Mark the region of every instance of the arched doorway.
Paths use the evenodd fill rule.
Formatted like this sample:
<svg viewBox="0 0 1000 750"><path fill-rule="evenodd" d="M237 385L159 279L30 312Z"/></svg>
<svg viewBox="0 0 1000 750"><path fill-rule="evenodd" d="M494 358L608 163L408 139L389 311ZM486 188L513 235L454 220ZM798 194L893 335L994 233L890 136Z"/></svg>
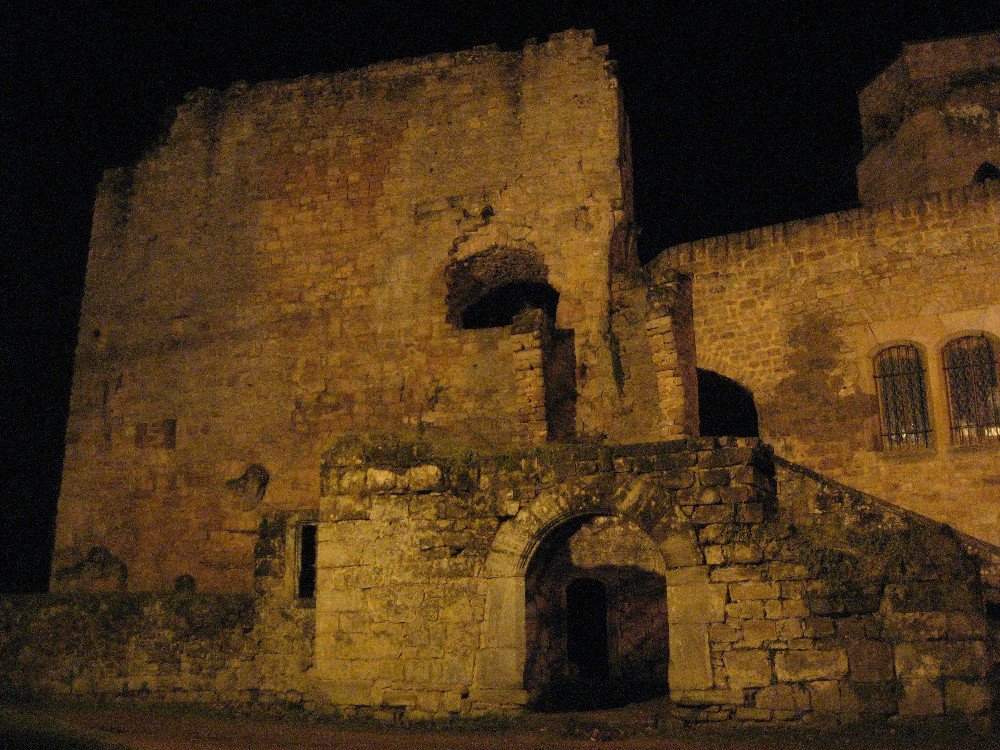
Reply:
<svg viewBox="0 0 1000 750"><path fill-rule="evenodd" d="M548 533L541 541L525 572L525 632L526 644L524 684L531 703L537 710L550 711L607 708L666 694L669 646L666 603L665 562L654 542L634 523L615 516L590 515L568 520Z"/></svg>

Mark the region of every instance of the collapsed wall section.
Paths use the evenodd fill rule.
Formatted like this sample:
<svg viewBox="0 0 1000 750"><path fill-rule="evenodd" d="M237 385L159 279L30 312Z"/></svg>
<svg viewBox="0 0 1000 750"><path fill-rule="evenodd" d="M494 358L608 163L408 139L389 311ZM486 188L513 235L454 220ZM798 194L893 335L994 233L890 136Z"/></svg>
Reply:
<svg viewBox="0 0 1000 750"><path fill-rule="evenodd" d="M606 340L610 246L630 214L624 203L620 96L605 48L594 45L592 33L568 32L512 53L489 48L382 64L349 73L194 92L183 105L163 143L133 167L108 173L98 193L74 374L52 583L55 589L88 588L95 578L74 574L93 551L104 549L122 574L106 585L134 591L169 588L177 575L192 575L205 590L247 591L251 584L253 537L262 514L277 509L316 508L321 447L340 432L397 432L454 446L500 447L524 438L510 326L467 330L449 306L454 267L478 269L463 304L473 304L503 282L545 283L558 295L555 328L572 332L572 433L606 432L617 407ZM529 259L534 276L520 278Z"/></svg>
<svg viewBox="0 0 1000 750"><path fill-rule="evenodd" d="M279 704L300 708L311 704L308 675L313 663L315 627L314 610L289 597L294 521L281 513L267 518L256 533L254 594L214 594L195 591L187 580L173 591L156 593L86 592L11 596L0 599L0 694L10 699L68 697L82 699L145 701L160 703L203 703L218 706L266 705Z"/></svg>

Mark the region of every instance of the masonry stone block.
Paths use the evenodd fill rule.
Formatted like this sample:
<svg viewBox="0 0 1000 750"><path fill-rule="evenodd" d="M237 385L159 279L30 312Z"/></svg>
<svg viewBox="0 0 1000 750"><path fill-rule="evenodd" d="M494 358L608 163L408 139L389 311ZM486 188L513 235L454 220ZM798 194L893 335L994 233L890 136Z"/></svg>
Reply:
<svg viewBox="0 0 1000 750"><path fill-rule="evenodd" d="M410 491L419 493L436 491L441 488L442 476L441 470L438 466L432 465L424 465L409 468L406 473L405 478L405 482Z"/></svg>
<svg viewBox="0 0 1000 750"><path fill-rule="evenodd" d="M808 690L804 686L783 684L775 684L761 689L756 695L755 704L757 708L788 712L791 716L810 709L810 699Z"/></svg>
<svg viewBox="0 0 1000 750"><path fill-rule="evenodd" d="M740 649L727 652L722 656L729 679L729 686L734 689L754 687L761 687L772 684L772 669L770 657L766 650L748 649Z"/></svg>
<svg viewBox="0 0 1000 750"><path fill-rule="evenodd" d="M784 682L794 682L825 679L836 679L846 676L848 669L848 662L847 655L841 650L822 650L801 651L792 650L775 654L775 668L778 679Z"/></svg>
<svg viewBox="0 0 1000 750"><path fill-rule="evenodd" d="M879 682L891 680L895 677L894 656L892 645L888 643L877 641L861 640L848 643L846 649L849 665L850 676L852 680L864 682Z"/></svg>
<svg viewBox="0 0 1000 750"><path fill-rule="evenodd" d="M973 716L986 713L991 709L993 701L993 693L989 685L980 683L971 684L967 681L955 679L948 679L945 683L945 709L947 713Z"/></svg>
<svg viewBox="0 0 1000 750"><path fill-rule="evenodd" d="M905 679L903 683L903 696L899 703L899 712L900 716L919 717L939 715L944 712L944 703L941 689L933 682L923 677Z"/></svg>
<svg viewBox="0 0 1000 750"><path fill-rule="evenodd" d="M699 623L720 622L725 620L727 591L725 585L702 582L686 583L670 586L667 593L668 616L670 623Z"/></svg>
<svg viewBox="0 0 1000 750"><path fill-rule="evenodd" d="M673 567L686 567L704 564L704 559L692 530L670 532L660 543L660 549L668 566Z"/></svg>
<svg viewBox="0 0 1000 750"><path fill-rule="evenodd" d="M672 692L684 693L712 688L714 684L707 625L697 622L671 622L669 646L670 650L669 667L669 680Z"/></svg>
<svg viewBox="0 0 1000 750"><path fill-rule="evenodd" d="M833 680L819 680L808 683L808 688L810 695L810 704L813 710L819 714L835 715L840 713L842 709L840 694L840 682Z"/></svg>

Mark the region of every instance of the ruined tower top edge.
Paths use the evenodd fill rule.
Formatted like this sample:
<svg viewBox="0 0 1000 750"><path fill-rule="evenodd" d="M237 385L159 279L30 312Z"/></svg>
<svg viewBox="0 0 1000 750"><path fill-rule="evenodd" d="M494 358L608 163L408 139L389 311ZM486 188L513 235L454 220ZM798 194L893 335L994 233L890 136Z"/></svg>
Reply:
<svg viewBox="0 0 1000 750"><path fill-rule="evenodd" d="M902 122L923 104L945 95L954 88L975 83L977 78L1000 70L1000 30L978 34L907 43L897 58L859 93L859 103L864 149L866 154L880 143L892 137Z"/></svg>

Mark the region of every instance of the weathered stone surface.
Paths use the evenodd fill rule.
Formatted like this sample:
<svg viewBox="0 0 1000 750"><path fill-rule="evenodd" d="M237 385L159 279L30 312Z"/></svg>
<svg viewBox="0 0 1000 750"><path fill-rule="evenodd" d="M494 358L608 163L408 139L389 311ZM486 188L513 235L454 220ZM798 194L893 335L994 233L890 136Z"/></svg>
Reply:
<svg viewBox="0 0 1000 750"><path fill-rule="evenodd" d="M743 642L750 647L755 648L767 643L777 640L779 636L779 627L777 623L771 620L756 619L746 622L743 626Z"/></svg>
<svg viewBox="0 0 1000 750"><path fill-rule="evenodd" d="M691 622L701 623L720 622L725 619L727 593L725 585L704 583L688 583L671 586L668 596L668 613L671 624Z"/></svg>
<svg viewBox="0 0 1000 750"><path fill-rule="evenodd" d="M704 563L704 558L699 548L698 543L694 536L693 530L670 533L659 545L668 566L673 567L683 567L700 565Z"/></svg>
<svg viewBox="0 0 1000 750"><path fill-rule="evenodd" d="M884 682L880 683L866 682L842 681L840 685L840 697L842 712L848 715L859 716L865 715L874 716L888 716L897 713L899 701L903 691L898 681Z"/></svg>
<svg viewBox="0 0 1000 750"><path fill-rule="evenodd" d="M755 705L758 708L789 712L789 714L797 714L810 709L810 699L808 690L804 687L797 685L778 684L763 688L757 692Z"/></svg>
<svg viewBox="0 0 1000 750"><path fill-rule="evenodd" d="M942 693L939 687L929 680L922 678L908 679L903 682L903 696L899 703L899 712L901 716L931 716L943 713L944 707Z"/></svg>
<svg viewBox="0 0 1000 750"><path fill-rule="evenodd" d="M988 712L992 705L993 697L989 686L981 683L971 684L963 680L949 679L945 683L945 711L950 714L976 715Z"/></svg>
<svg viewBox="0 0 1000 750"><path fill-rule="evenodd" d="M855 681L868 682L881 682L891 680L895 677L893 648L890 644L882 642L862 640L847 644L846 649L849 665L850 678Z"/></svg>
<svg viewBox="0 0 1000 750"><path fill-rule="evenodd" d="M835 680L818 680L808 684L811 708L818 714L841 714L840 682Z"/></svg>
<svg viewBox="0 0 1000 750"><path fill-rule="evenodd" d="M736 689L768 686L772 681L772 670L770 658L766 650L747 649L726 652L723 657L731 688Z"/></svg>
<svg viewBox="0 0 1000 750"><path fill-rule="evenodd" d="M670 640L669 679L671 690L681 695L686 695L694 691L705 691L714 685L708 632L706 625L698 622L670 622ZM674 700L679 700L675 694Z"/></svg>
<svg viewBox="0 0 1000 750"><path fill-rule="evenodd" d="M769 582L747 582L745 583L734 583L729 586L729 591L730 599L735 602L750 600L760 600L775 599L780 596L780 588L777 583Z"/></svg>
<svg viewBox="0 0 1000 750"><path fill-rule="evenodd" d="M908 680L917 678L934 679L943 676L977 678L985 675L988 664L986 657L985 645L981 641L961 642L930 641L898 644L895 649L895 667L897 675Z"/></svg>
<svg viewBox="0 0 1000 750"><path fill-rule="evenodd" d="M709 689L700 690L692 689L682 689L676 695L672 695L672 699L680 706L706 706L729 705L741 705L744 700L744 694L742 690Z"/></svg>
<svg viewBox="0 0 1000 750"><path fill-rule="evenodd" d="M411 492L430 492L439 490L442 482L442 473L439 467L432 465L424 465L409 468L406 473L406 484Z"/></svg>
<svg viewBox="0 0 1000 750"><path fill-rule="evenodd" d="M848 671L848 662L847 655L841 650L790 651L782 652L775 655L775 668L778 679L785 682L794 682L810 680L833 679L844 677Z"/></svg>

